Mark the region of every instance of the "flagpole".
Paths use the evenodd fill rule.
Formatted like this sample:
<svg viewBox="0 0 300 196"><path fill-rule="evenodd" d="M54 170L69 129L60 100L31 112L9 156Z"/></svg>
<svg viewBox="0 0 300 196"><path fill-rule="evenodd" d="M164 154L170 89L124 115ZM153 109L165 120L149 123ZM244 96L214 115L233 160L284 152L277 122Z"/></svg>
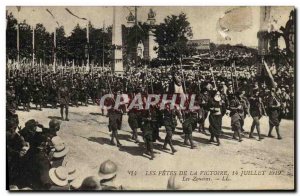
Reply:
<svg viewBox="0 0 300 196"><path fill-rule="evenodd" d="M104 68L104 40L105 26L105 21L103 21L103 38L102 51L102 68Z"/></svg>
<svg viewBox="0 0 300 196"><path fill-rule="evenodd" d="M87 33L86 31L87 35L87 65L89 68L89 22L88 20L87 27Z"/></svg>
<svg viewBox="0 0 300 196"><path fill-rule="evenodd" d="M20 56L20 51L19 48L20 50L19 43L19 24L17 21L17 64L19 68Z"/></svg>
<svg viewBox="0 0 300 196"><path fill-rule="evenodd" d="M18 10L17 15L17 64L19 69L20 64L19 66L20 62L20 49L19 40L20 42L19 37L19 32L20 34L19 30L20 26L19 25L19 17L20 19L19 14L19 12L21 8L19 7L17 7L17 12Z"/></svg>
<svg viewBox="0 0 300 196"><path fill-rule="evenodd" d="M54 68L54 74L56 71L56 29L57 29L55 26L54 33L54 60L53 64Z"/></svg>
<svg viewBox="0 0 300 196"><path fill-rule="evenodd" d="M32 49L33 47L32 54L32 65L34 68L35 58L35 28L36 27L32 26L33 30L32 28Z"/></svg>

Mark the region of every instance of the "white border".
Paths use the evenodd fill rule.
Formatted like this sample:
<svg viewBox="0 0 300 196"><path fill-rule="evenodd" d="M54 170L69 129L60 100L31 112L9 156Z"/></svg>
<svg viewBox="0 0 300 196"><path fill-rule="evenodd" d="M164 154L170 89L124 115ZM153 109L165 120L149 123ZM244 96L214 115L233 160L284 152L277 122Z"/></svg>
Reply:
<svg viewBox="0 0 300 196"><path fill-rule="evenodd" d="M282 1L278 0L266 0L262 1L260 0L236 1L232 0L228 1L214 0L207 1L193 0L150 0L146 1L136 0L128 0L124 1L120 0L97 1L93 0L52 0L50 1L32 0L23 1L19 0L1 0L0 13L1 38L0 57L1 61L0 72L0 94L2 98L0 101L0 108L2 108L0 111L1 121L0 125L1 135L0 139L1 151L2 151L0 161L1 167L1 171L0 186L1 194L7 195L10 193L5 190L6 182L5 176L6 174L6 170L5 165L6 161L5 152L5 107L5 33L6 25L5 14L6 6L23 5L31 6L35 5L44 6L60 6L64 5L85 6L91 6L96 5L100 6L119 5L145 5L170 6L221 6L244 5L258 6L263 5L272 5L276 6L280 5L289 6L295 6L299 8L300 1L294 0L286 0ZM49 195L62 195L65 193L46 193ZM299 141L299 132L297 131L297 141ZM297 17L297 27L299 26L299 20ZM299 32L297 28L297 38L299 38ZM299 47L296 55L299 57ZM297 70L297 75L299 75L299 66ZM260 195L262 193L252 193L256 195ZM298 101L297 108L297 112L299 108L299 103ZM296 130L300 130L298 124ZM297 116L297 121L295 120L296 123L299 119L299 116ZM87 193L80 193L83 195L87 195ZM202 195L209 193L199 193ZM297 159L297 163L299 163L299 159ZM298 100L299 100L299 96L297 94ZM22 193L27 195L29 193ZM155 193L158 194L164 194L162 193ZM299 173L299 167L298 169L298 175ZM190 194L188 193L182 193L185 194ZM299 93L299 87L298 90Z"/></svg>

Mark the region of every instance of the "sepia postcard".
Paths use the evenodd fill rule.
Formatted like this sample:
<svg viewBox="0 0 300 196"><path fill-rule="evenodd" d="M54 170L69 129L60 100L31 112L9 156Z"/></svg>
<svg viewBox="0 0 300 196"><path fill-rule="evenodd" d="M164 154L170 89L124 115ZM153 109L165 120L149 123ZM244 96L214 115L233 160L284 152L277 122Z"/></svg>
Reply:
<svg viewBox="0 0 300 196"><path fill-rule="evenodd" d="M191 191L253 191L295 190L295 78L296 58L295 54L296 12L295 7L286 6L118 6L6 6L6 189L10 191Z"/></svg>

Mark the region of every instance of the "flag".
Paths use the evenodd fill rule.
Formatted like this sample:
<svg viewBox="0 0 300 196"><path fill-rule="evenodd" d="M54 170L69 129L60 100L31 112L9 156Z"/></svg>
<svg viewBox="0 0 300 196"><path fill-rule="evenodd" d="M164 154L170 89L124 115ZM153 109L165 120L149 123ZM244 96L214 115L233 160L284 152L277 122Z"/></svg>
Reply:
<svg viewBox="0 0 300 196"><path fill-rule="evenodd" d="M67 8L65 8L66 11L73 16L79 19L84 20L88 20L85 18L83 18L76 15Z"/></svg>
<svg viewBox="0 0 300 196"><path fill-rule="evenodd" d="M266 61L263 60L263 64L266 70L268 75L271 80L273 88L275 86L275 82L270 69L269 68L266 62Z"/></svg>
<svg viewBox="0 0 300 196"><path fill-rule="evenodd" d="M45 10L48 12L55 21L58 26L60 26L58 21L55 20L56 19L52 12L48 9Z"/></svg>

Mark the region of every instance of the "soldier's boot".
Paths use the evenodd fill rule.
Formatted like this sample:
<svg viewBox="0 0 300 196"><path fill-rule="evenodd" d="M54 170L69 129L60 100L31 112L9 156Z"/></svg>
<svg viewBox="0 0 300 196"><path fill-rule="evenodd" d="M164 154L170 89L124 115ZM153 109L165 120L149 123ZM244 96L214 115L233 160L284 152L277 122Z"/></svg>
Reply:
<svg viewBox="0 0 300 196"><path fill-rule="evenodd" d="M174 147L172 143L172 140L170 140L169 143L172 153L173 154L177 152L177 151Z"/></svg>
<svg viewBox="0 0 300 196"><path fill-rule="evenodd" d="M137 135L134 133L133 132L131 139L135 141L135 143L138 143L140 141L137 139Z"/></svg>
<svg viewBox="0 0 300 196"><path fill-rule="evenodd" d="M273 137L271 138L275 137L272 135L273 126L270 126L269 133L268 132L268 137Z"/></svg>
<svg viewBox="0 0 300 196"><path fill-rule="evenodd" d="M184 143L184 145L188 145L186 146L190 145L188 142L188 138L187 134L185 134Z"/></svg>
<svg viewBox="0 0 300 196"><path fill-rule="evenodd" d="M244 141L242 139L242 135L240 130L238 130L237 133L238 137L238 141L240 142Z"/></svg>
<svg viewBox="0 0 300 196"><path fill-rule="evenodd" d="M66 117L65 120L68 121L69 121L68 116L68 108L66 108L65 113Z"/></svg>
<svg viewBox="0 0 300 196"><path fill-rule="evenodd" d="M104 109L101 109L101 115L104 116Z"/></svg>
<svg viewBox="0 0 300 196"><path fill-rule="evenodd" d="M254 138L253 134L255 126L254 121L251 126L250 133L249 134L249 138Z"/></svg>
<svg viewBox="0 0 300 196"><path fill-rule="evenodd" d="M110 144L114 146L116 145L113 138L111 138Z"/></svg>
<svg viewBox="0 0 300 196"><path fill-rule="evenodd" d="M216 136L217 144L217 146L220 146L221 144L219 138L219 136Z"/></svg>
<svg viewBox="0 0 300 196"><path fill-rule="evenodd" d="M167 142L166 139L165 139L162 149L167 150L168 150L167 146Z"/></svg>
<svg viewBox="0 0 300 196"><path fill-rule="evenodd" d="M154 143L150 142L147 144L149 145L149 149L151 158L149 159L153 160L155 158L153 148L153 144Z"/></svg>
<svg viewBox="0 0 300 196"><path fill-rule="evenodd" d="M111 139L110 143L111 145L115 145L114 138L115 136L113 131L111 135Z"/></svg>
<svg viewBox="0 0 300 196"><path fill-rule="evenodd" d="M61 119L64 120L63 109L63 107L60 108Z"/></svg>
<svg viewBox="0 0 300 196"><path fill-rule="evenodd" d="M201 123L200 121L199 124L198 130L201 134L202 131L202 128Z"/></svg>
<svg viewBox="0 0 300 196"><path fill-rule="evenodd" d="M263 139L260 133L260 125L258 125L260 124L256 125L256 127L258 135L258 141L261 141Z"/></svg>
<svg viewBox="0 0 300 196"><path fill-rule="evenodd" d="M168 132L167 133L165 137L163 148L164 150L168 150L167 145L169 142L169 137L170 139Z"/></svg>
<svg viewBox="0 0 300 196"><path fill-rule="evenodd" d="M202 128L202 133L207 134L207 132L205 130L204 122L200 124Z"/></svg>
<svg viewBox="0 0 300 196"><path fill-rule="evenodd" d="M282 138L280 135L279 130L279 126L275 126L275 128L277 135L277 139L281 140Z"/></svg>
<svg viewBox="0 0 300 196"><path fill-rule="evenodd" d="M237 140L238 140L237 136L237 132L234 132L233 135L232 139Z"/></svg>
<svg viewBox="0 0 300 196"><path fill-rule="evenodd" d="M209 141L210 142L214 142L214 135L212 133Z"/></svg>
<svg viewBox="0 0 300 196"><path fill-rule="evenodd" d="M114 133L117 144L117 147L121 147L122 145L119 140L118 138L118 134L116 132Z"/></svg>
<svg viewBox="0 0 300 196"><path fill-rule="evenodd" d="M197 148L196 147L196 146L193 142L192 138L192 134L188 134L188 139L190 142L191 149Z"/></svg>

